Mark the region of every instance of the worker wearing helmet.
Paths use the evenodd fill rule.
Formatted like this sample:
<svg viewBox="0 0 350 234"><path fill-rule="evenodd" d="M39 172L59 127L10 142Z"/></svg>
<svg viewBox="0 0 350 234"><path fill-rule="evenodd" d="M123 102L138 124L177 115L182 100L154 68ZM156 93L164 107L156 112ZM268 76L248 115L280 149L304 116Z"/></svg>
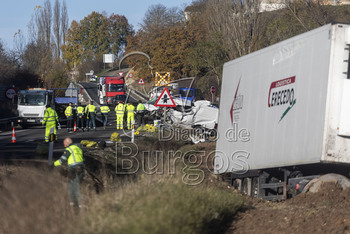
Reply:
<svg viewBox="0 0 350 234"><path fill-rule="evenodd" d="M81 197L79 189L79 185L84 175L83 152L77 145L71 144L73 143L72 138L66 137L63 142L65 149L63 154L54 164L55 167L61 166L66 160L68 165L68 170L69 186L68 186L71 202L75 207L79 207L81 203Z"/></svg>
<svg viewBox="0 0 350 234"><path fill-rule="evenodd" d="M57 125L59 121L58 116L56 111L49 106L51 105L47 105L46 108L45 115L44 113L43 125L46 125L45 132L45 142L49 142L50 135L51 131L52 128L53 130L53 134L56 135L56 139L54 140L57 140L56 129L56 125Z"/></svg>
<svg viewBox="0 0 350 234"><path fill-rule="evenodd" d="M115 108L116 115L117 119L117 125L116 123L117 130L119 130L123 129L123 124L125 109L125 104L124 106L123 101L120 101L118 105Z"/></svg>
<svg viewBox="0 0 350 234"><path fill-rule="evenodd" d="M133 129L134 125L134 113L135 109L134 105L133 105L129 102L128 102L126 107L127 113L127 128L130 129L128 130Z"/></svg>

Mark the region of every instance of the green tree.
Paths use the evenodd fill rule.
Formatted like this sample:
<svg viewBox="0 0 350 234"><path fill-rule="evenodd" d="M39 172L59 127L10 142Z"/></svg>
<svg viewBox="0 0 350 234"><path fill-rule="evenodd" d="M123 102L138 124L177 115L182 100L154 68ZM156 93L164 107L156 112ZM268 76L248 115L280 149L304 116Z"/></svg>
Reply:
<svg viewBox="0 0 350 234"><path fill-rule="evenodd" d="M57 62L49 72L45 78L45 85L43 85L47 88L63 88L68 87L69 83L69 81L66 69L64 63L61 62Z"/></svg>
<svg viewBox="0 0 350 234"><path fill-rule="evenodd" d="M92 12L91 14L80 21L80 26L79 28L80 32L81 44L84 50L85 51L92 52L97 55L101 55L110 51L109 35L108 21L106 16L96 12Z"/></svg>
<svg viewBox="0 0 350 234"><path fill-rule="evenodd" d="M151 65L154 69L154 71L163 72L170 72L172 78L176 79L177 78L189 76L191 69L189 65L185 63L189 51L194 45L193 35L191 31L186 30L186 28L182 26L176 26L178 27L166 28L158 32L159 36L150 41L147 37L148 33L139 32L137 36L129 40L127 51L141 51L147 54L151 57ZM135 56L127 61L132 66L141 71L142 77L150 79L152 77L148 67L146 58L138 56Z"/></svg>
<svg viewBox="0 0 350 234"><path fill-rule="evenodd" d="M71 25L67 33L66 38L65 44L62 47L63 54L63 58L66 62L68 66L68 68L72 68L81 63L82 63L83 53L84 55L84 49L82 44L82 40L80 32L80 26L78 22L74 21L72 21Z"/></svg>
<svg viewBox="0 0 350 234"><path fill-rule="evenodd" d="M149 55L152 58L150 62L155 71L170 72L172 78L177 78L189 75L190 67L184 63L186 54L191 46L193 46L192 33L186 29L184 22L184 15L183 11L176 7L174 8L167 8L161 4L156 5L152 5L147 11L141 25L141 29L133 36L128 36L128 44L126 48L126 52L141 51ZM140 56L133 56L127 59L127 63L135 68L141 73L143 78L147 80L152 78L152 74L149 67L147 58Z"/></svg>
<svg viewBox="0 0 350 234"><path fill-rule="evenodd" d="M108 18L109 26L109 33L110 37L109 41L111 46L111 53L117 55L124 50L127 44L127 36L135 34L132 25L129 24L127 18L124 16L113 14Z"/></svg>
<svg viewBox="0 0 350 234"><path fill-rule="evenodd" d="M65 44L63 47L63 56L70 68L76 65L91 61L88 60L97 61L93 64L102 64L102 58L103 54L113 53L113 54L117 55L123 51L127 43L126 37L133 34L132 26L128 24L127 19L123 16L116 15L112 14L109 18L97 12L92 12L91 14L79 22L73 21L67 35Z"/></svg>

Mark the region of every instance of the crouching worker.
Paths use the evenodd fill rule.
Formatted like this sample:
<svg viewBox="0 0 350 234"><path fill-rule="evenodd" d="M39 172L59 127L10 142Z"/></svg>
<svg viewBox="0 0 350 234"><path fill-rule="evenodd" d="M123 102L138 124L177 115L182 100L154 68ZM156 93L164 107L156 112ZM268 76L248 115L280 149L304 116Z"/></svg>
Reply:
<svg viewBox="0 0 350 234"><path fill-rule="evenodd" d="M68 171L69 185L68 185L71 203L74 207L81 207L81 198L79 186L82 179L84 175L83 152L78 146L74 145L71 138L65 138L63 142L65 150L61 158L54 162L55 167L62 165L66 160L68 165Z"/></svg>

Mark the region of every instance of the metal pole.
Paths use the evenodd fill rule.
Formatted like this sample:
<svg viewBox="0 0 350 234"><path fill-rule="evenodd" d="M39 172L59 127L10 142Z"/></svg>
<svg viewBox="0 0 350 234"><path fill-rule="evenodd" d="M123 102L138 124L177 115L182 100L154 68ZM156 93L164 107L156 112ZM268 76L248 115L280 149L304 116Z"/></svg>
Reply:
<svg viewBox="0 0 350 234"><path fill-rule="evenodd" d="M134 136L135 130L133 127L131 137L131 143L134 143Z"/></svg>
<svg viewBox="0 0 350 234"><path fill-rule="evenodd" d="M117 150L118 150L117 144L119 143L115 142L116 157L116 162L115 160L116 166L116 173L118 173L118 154Z"/></svg>
<svg viewBox="0 0 350 234"><path fill-rule="evenodd" d="M164 121L163 125L167 124L166 123L166 113L167 109L168 108L164 107Z"/></svg>
<svg viewBox="0 0 350 234"><path fill-rule="evenodd" d="M52 165L53 153L53 149L54 141L50 141L49 144L49 148L48 163L50 167ZM51 128L50 131L50 137L51 139L51 134L54 134L54 128ZM53 138L52 140L54 140Z"/></svg>
<svg viewBox="0 0 350 234"><path fill-rule="evenodd" d="M212 95L212 103L213 105L214 96L213 92Z"/></svg>

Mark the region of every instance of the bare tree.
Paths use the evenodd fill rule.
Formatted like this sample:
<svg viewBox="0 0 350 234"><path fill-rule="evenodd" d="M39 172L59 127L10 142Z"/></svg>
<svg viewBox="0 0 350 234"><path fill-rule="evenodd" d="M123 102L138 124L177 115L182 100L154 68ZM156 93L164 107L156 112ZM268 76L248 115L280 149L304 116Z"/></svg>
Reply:
<svg viewBox="0 0 350 234"><path fill-rule="evenodd" d="M46 47L49 48L51 47L51 35L52 17L52 13L51 4L49 0L47 0L44 2L44 6L40 12L40 16L37 18L38 22L38 25L40 25L41 32L41 36L43 40L46 44Z"/></svg>
<svg viewBox="0 0 350 234"><path fill-rule="evenodd" d="M290 15L296 19L303 28L307 31L312 29L316 26L321 26L326 24L327 22L327 13L323 6L329 4L329 0L320 0L316 1L312 0L286 0L286 7L289 11ZM298 11L300 11L300 9L304 9L308 14L309 15L302 15L300 16ZM338 1L334 1L334 4L339 4Z"/></svg>
<svg viewBox="0 0 350 234"><path fill-rule="evenodd" d="M142 30L150 35L154 35L156 37L157 35L162 29L171 27L184 21L184 15L183 11L176 7L168 9L164 5L160 4L156 4L158 5L154 5L150 6L146 13L142 23L140 24Z"/></svg>
<svg viewBox="0 0 350 234"><path fill-rule="evenodd" d="M31 35L31 38L25 52L24 53L23 58L24 66L30 68L34 73L44 77L51 68L53 63L51 39L52 35L51 28L52 30L52 12L50 0L46 0L43 6L36 6L34 14L31 21L29 25L29 31ZM31 61L36 61L34 63Z"/></svg>
<svg viewBox="0 0 350 234"><path fill-rule="evenodd" d="M208 27L212 40L223 45L226 49L230 59L236 58L249 53L253 51L256 37L257 38L259 15L259 7L262 0L238 0L234 1L230 0L209 0L207 9L211 12L207 14L208 20Z"/></svg>
<svg viewBox="0 0 350 234"><path fill-rule="evenodd" d="M61 22L61 31L62 43L65 44L66 40L66 35L68 31L69 27L68 22L68 14L67 9L66 2L67 1L63 0L62 4L61 13L61 18L60 16Z"/></svg>
<svg viewBox="0 0 350 234"><path fill-rule="evenodd" d="M20 58L24 52L25 51L26 43L22 30L19 29L14 35L14 48L13 50L14 56L19 62Z"/></svg>
<svg viewBox="0 0 350 234"><path fill-rule="evenodd" d="M53 21L53 29L54 51L55 57L58 59L61 55L61 47L65 42L66 34L68 30L68 16L67 9L65 1L63 1L62 6L59 1L60 0L55 0L54 10Z"/></svg>
<svg viewBox="0 0 350 234"><path fill-rule="evenodd" d="M55 46L54 50L56 58L58 58L60 57L60 53L61 39L62 39L61 35L61 15L60 4L59 0L56 0L55 3L54 8L53 27L53 33Z"/></svg>

